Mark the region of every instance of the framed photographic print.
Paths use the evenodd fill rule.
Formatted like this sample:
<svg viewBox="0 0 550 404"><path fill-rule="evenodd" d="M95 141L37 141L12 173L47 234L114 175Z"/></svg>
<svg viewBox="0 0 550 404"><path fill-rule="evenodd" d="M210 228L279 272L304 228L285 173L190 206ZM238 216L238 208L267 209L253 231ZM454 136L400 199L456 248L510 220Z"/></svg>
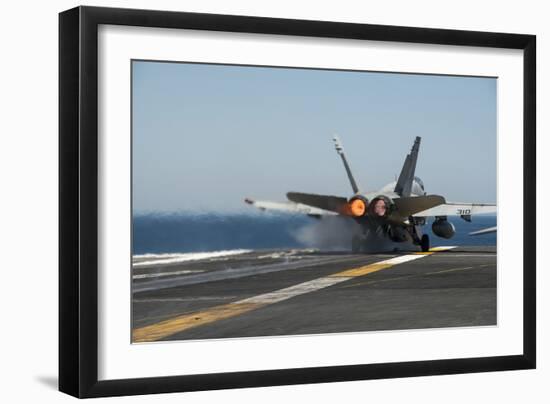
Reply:
<svg viewBox="0 0 550 404"><path fill-rule="evenodd" d="M79 398L535 368L535 36L527 35L159 11L80 7L60 13L60 390Z"/></svg>

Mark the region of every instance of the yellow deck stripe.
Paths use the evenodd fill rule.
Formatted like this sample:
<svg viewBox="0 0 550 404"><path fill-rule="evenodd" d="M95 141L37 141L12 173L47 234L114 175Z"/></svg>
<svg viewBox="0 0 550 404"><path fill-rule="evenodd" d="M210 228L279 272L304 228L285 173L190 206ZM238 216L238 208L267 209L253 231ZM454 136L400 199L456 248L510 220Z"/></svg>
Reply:
<svg viewBox="0 0 550 404"><path fill-rule="evenodd" d="M347 270L331 275L331 277L354 277L363 276L375 272L388 268L393 266L395 264L383 263L376 263L365 266L351 269Z"/></svg>
<svg viewBox="0 0 550 404"><path fill-rule="evenodd" d="M256 309L264 304L255 303L231 303L223 305L217 306L206 310L176 317L154 324L133 330L132 338L133 342L148 342L155 341L170 335L195 327L238 315Z"/></svg>

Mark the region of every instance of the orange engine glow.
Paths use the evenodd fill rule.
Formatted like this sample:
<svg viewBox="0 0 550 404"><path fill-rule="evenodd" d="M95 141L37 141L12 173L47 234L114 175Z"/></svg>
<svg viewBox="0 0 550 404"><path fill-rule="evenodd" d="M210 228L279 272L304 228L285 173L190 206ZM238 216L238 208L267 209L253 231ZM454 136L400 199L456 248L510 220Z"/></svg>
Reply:
<svg viewBox="0 0 550 404"><path fill-rule="evenodd" d="M352 215L356 217L359 217L364 215L367 207L364 201L360 199L353 199L349 204L349 208Z"/></svg>

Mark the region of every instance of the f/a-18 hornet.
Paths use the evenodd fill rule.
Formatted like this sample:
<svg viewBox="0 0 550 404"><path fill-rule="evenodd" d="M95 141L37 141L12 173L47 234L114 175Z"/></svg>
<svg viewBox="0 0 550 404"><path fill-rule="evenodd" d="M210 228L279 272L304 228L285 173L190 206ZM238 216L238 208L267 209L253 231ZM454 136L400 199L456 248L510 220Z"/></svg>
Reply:
<svg viewBox="0 0 550 404"><path fill-rule="evenodd" d="M441 195L427 195L422 180L415 176L415 172L421 137L416 137L410 153L406 157L398 179L386 185L378 191L364 192L359 189L347 160L340 139L336 135L333 139L337 153L340 155L354 194L348 198L344 197L293 192L287 192L288 202L256 201L246 197L245 202L263 210L273 210L306 214L318 218L328 215L341 215L355 220L360 226L361 231L352 237L351 247L353 252L361 252L367 249L370 237L386 237L395 242L411 242L420 247L422 251L428 251L430 247L429 235L423 233L422 228L426 223L426 218L433 217L432 231L436 236L447 239L455 235L455 226L447 220L447 216L459 216L470 223L472 215L483 213L496 213L496 204L460 203L448 202Z"/></svg>

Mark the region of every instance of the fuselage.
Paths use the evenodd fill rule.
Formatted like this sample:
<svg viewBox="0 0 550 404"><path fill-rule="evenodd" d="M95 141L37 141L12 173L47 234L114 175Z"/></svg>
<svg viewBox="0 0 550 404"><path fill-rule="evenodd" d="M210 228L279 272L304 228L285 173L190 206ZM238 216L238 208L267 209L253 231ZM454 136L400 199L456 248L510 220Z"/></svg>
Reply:
<svg viewBox="0 0 550 404"><path fill-rule="evenodd" d="M396 181L387 184L378 191L358 192L349 198L350 214L360 223L368 220L372 221L374 219L378 222L384 221L396 224L408 224L408 217L402 217L394 207L394 200L402 197L394 191L396 185ZM422 196L426 194L423 183L420 178L415 177L412 185L410 197ZM384 207L379 207L383 203Z"/></svg>

